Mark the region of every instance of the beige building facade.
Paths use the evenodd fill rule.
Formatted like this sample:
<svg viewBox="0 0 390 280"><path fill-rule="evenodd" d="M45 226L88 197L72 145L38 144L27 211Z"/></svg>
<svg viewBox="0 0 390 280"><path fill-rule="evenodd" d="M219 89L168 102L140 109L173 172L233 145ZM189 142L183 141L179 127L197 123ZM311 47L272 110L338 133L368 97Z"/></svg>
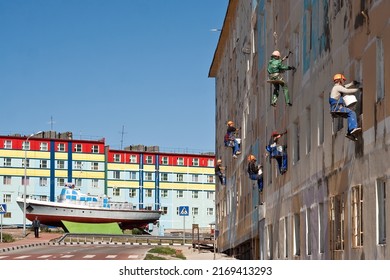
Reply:
<svg viewBox="0 0 390 280"><path fill-rule="evenodd" d="M219 251L245 259L390 259L390 252L386 238L390 233L390 203L386 199L389 190L390 168L390 100L388 90L390 86L390 1L380 0L230 0L221 32L208 76L215 79L216 120L216 157L221 159L226 167L227 185L216 184L216 226L218 230L217 246ZM355 109L362 132L356 142L346 138L347 120L343 118L331 118L328 98L333 85L333 76L337 73L343 73L349 81L356 80L362 83L362 89L355 94L358 101ZM283 56L291 52L284 64L297 67L295 71L285 71L284 77L289 89L292 105L287 107L281 91L275 108L270 106L272 85L268 83L267 64L273 50L279 50ZM288 171L281 176L274 159L267 158L265 148L274 130L281 132L288 131L281 139L281 144L287 146L288 162ZM240 132L242 154L233 160L231 149L223 145L228 120L234 121ZM264 165L264 190L260 198L256 182L249 179L247 171L247 157L250 153L255 156L258 163Z"/></svg>

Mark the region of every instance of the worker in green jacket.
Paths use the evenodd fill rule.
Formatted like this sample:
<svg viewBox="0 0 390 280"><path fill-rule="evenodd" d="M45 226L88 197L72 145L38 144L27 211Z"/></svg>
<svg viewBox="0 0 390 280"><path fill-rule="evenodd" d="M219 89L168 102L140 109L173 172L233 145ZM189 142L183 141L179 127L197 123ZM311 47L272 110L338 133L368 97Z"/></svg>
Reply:
<svg viewBox="0 0 390 280"><path fill-rule="evenodd" d="M295 67L291 66L287 66L282 63L288 56L281 59L280 52L276 50L272 54L267 69L269 76L269 82L273 84L274 88L272 96L271 105L275 107L279 94L279 89L281 85L285 96L286 105L292 106L290 99L287 85L283 79L282 73L287 70L295 70Z"/></svg>

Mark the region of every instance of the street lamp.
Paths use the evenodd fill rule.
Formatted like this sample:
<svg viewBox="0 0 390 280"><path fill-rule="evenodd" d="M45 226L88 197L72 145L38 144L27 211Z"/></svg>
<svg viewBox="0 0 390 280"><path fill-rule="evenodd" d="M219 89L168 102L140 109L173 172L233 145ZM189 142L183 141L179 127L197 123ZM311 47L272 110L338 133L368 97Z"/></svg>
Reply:
<svg viewBox="0 0 390 280"><path fill-rule="evenodd" d="M26 146L29 139L35 135L42 133L42 131L38 131L38 132L32 134L26 139L24 147L25 152L24 165L24 193L23 197L24 201L23 216L23 232L24 238L26 235L26 203L27 181L27 148Z"/></svg>

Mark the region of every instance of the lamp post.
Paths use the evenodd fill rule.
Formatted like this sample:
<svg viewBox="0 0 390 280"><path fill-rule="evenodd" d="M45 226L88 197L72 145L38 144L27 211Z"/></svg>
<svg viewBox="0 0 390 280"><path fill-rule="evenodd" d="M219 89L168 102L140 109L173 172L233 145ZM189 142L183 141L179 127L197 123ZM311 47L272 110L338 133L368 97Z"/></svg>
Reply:
<svg viewBox="0 0 390 280"><path fill-rule="evenodd" d="M42 132L43 131L39 131L35 133L34 133L27 137L24 148L25 152L24 165L24 193L23 197L24 201L23 216L23 232L24 238L26 235L26 205L27 181L26 183L27 177L27 148L26 146L30 138Z"/></svg>

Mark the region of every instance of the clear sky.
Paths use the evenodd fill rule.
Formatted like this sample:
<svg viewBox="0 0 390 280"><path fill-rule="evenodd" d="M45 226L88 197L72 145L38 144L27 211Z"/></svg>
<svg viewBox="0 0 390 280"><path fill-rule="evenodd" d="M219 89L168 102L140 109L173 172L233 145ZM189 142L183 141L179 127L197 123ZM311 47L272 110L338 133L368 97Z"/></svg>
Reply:
<svg viewBox="0 0 390 280"><path fill-rule="evenodd" d="M222 27L229 0L29 0L0 0L0 89L2 117L0 121L0 135L19 133L23 135L29 135L36 132L53 130L59 132L72 131L75 139L106 139L106 144L113 149L118 149L131 145L160 146L160 150L196 152L215 151L215 80L208 75L220 33L211 31Z"/></svg>

